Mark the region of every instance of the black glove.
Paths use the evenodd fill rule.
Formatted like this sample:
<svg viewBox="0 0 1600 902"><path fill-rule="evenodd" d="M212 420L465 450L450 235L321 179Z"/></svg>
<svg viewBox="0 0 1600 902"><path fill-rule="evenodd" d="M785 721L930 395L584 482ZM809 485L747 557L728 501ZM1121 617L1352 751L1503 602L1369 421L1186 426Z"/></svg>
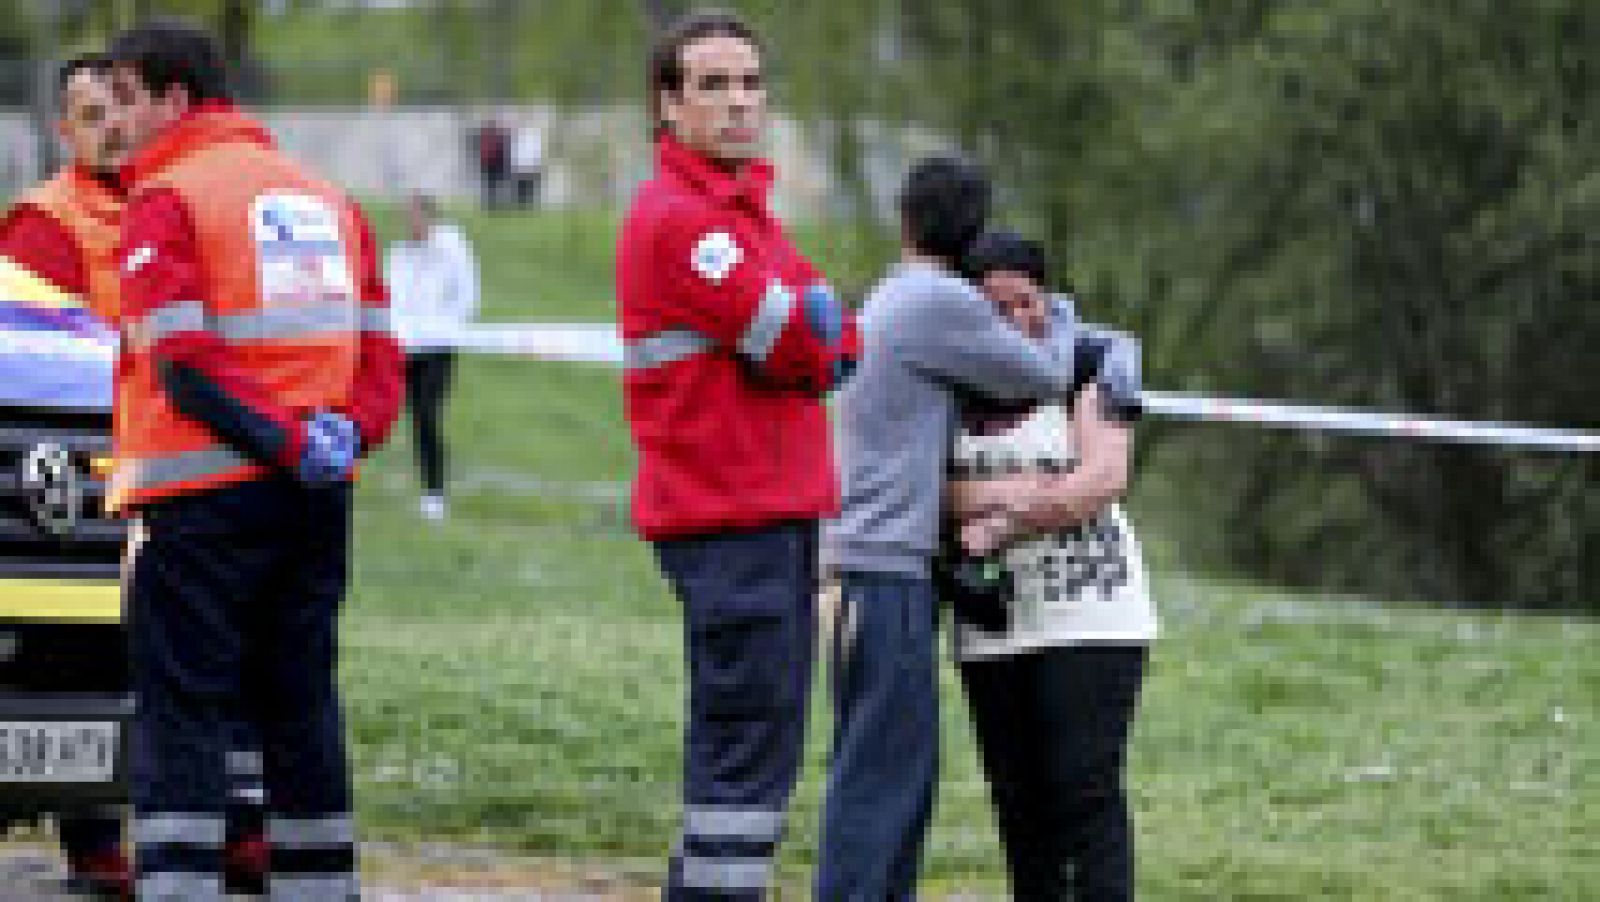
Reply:
<svg viewBox="0 0 1600 902"><path fill-rule="evenodd" d="M937 597L949 603L956 620L990 633L1004 632L1009 626L1010 605L1014 592L1014 580L1010 571L1004 567L999 554L977 557L966 554L954 536L944 539L942 552L935 558L932 573Z"/></svg>

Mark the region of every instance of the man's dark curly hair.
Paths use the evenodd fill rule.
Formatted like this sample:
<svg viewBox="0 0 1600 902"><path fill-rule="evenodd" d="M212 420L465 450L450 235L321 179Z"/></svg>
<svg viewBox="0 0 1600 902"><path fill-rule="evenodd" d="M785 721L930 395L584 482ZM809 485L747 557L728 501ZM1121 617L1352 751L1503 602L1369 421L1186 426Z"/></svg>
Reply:
<svg viewBox="0 0 1600 902"><path fill-rule="evenodd" d="M214 37L202 27L183 19L166 17L154 19L118 34L111 42L106 54L113 67L131 69L146 89L159 96L175 86L183 86L192 102L211 100L233 100L233 95L222 53Z"/></svg>
<svg viewBox="0 0 1600 902"><path fill-rule="evenodd" d="M899 207L905 238L915 250L943 261L953 269L961 268L972 245L983 232L990 211L991 189L989 179L978 166L954 157L937 156L924 159L914 165L907 177L899 199Z"/></svg>

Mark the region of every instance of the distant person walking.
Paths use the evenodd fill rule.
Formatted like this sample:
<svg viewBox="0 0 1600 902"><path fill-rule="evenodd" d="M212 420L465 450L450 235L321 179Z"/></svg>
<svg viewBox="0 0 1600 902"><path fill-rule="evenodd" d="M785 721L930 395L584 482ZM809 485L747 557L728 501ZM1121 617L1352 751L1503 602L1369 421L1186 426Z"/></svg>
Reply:
<svg viewBox="0 0 1600 902"><path fill-rule="evenodd" d="M391 244L385 256L385 274L390 290L392 316L396 332L406 352L406 385L416 452L424 489L419 506L422 517L436 521L447 517L446 486L446 451L441 426L454 368L453 336L476 316L480 298L478 261L462 228L442 219L437 203L430 197L414 196L408 210L409 239Z"/></svg>
<svg viewBox="0 0 1600 902"><path fill-rule="evenodd" d="M518 127L513 134L510 151L510 177L513 185L516 204L519 209L535 207L540 201L545 165L545 145L543 132L535 125L525 124Z"/></svg>
<svg viewBox="0 0 1600 902"><path fill-rule="evenodd" d="M507 128L496 119L488 119L472 132L473 151L479 168L482 185L482 207L488 210L496 209L500 206L510 169L510 149L511 135Z"/></svg>

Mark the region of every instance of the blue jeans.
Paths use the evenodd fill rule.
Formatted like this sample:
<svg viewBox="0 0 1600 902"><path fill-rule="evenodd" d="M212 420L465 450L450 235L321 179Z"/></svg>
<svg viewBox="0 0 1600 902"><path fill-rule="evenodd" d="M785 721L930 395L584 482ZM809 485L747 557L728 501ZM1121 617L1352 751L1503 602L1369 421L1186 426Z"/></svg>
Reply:
<svg viewBox="0 0 1600 902"><path fill-rule="evenodd" d="M832 645L832 675L835 722L832 762L827 786L815 896L822 902L878 902L914 898L923 845L933 812L938 763L937 612L931 581L890 574L843 573L840 608L835 617Z"/></svg>

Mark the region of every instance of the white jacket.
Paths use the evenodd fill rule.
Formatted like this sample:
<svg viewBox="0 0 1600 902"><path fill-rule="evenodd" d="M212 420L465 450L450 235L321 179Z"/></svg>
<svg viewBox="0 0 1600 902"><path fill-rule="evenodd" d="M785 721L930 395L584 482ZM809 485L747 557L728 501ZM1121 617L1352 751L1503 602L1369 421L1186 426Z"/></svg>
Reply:
<svg viewBox="0 0 1600 902"><path fill-rule="evenodd" d="M433 226L424 240L395 242L388 247L385 257L385 275L390 289L391 315L397 336L408 352L449 348L457 331L475 317L479 304L479 278L477 262L471 246L462 230L454 224L438 223Z"/></svg>

